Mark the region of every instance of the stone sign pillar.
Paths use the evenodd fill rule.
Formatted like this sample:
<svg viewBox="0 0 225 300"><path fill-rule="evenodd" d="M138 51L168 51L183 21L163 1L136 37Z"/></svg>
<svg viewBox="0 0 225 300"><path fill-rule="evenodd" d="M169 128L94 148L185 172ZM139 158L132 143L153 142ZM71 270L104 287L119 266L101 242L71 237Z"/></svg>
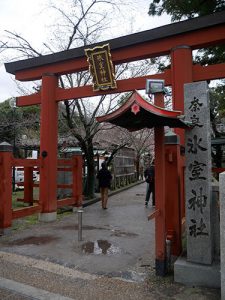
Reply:
<svg viewBox="0 0 225 300"><path fill-rule="evenodd" d="M208 86L206 82L197 82L195 83L185 84L184 88L185 104L185 120L192 123L192 129L186 131L185 153L186 153L185 191L186 201L186 220L187 242L187 261L202 264L212 264L212 247L211 224L211 209L210 205L211 201L211 141L210 116L209 97Z"/></svg>
<svg viewBox="0 0 225 300"><path fill-rule="evenodd" d="M224 300L225 300L225 172L219 174L219 181L220 201L220 242L221 248L220 246L221 252L221 299Z"/></svg>

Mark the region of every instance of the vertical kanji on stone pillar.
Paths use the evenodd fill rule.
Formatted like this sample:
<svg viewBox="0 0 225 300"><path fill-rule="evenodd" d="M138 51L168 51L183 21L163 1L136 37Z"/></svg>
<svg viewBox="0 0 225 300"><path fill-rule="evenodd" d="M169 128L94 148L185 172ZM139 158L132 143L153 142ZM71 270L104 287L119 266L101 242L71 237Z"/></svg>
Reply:
<svg viewBox="0 0 225 300"><path fill-rule="evenodd" d="M185 179L186 201L186 219L187 241L187 260L191 262L206 264L212 264L212 247L211 224L211 139L210 114L208 84L204 81L185 85L185 118L192 123L192 129L186 132L186 166Z"/></svg>
<svg viewBox="0 0 225 300"><path fill-rule="evenodd" d="M58 131L58 104L56 101L56 90L58 86L58 78L53 74L45 73L42 78L41 99L41 118L40 141L40 154L41 158L40 177L40 198L42 209L41 213L39 217L41 221L51 221L56 219L57 201L57 169Z"/></svg>
<svg viewBox="0 0 225 300"><path fill-rule="evenodd" d="M5 229L11 226L12 222L12 158L12 151L13 147L9 144L5 142L4 142L0 144L0 197L0 232L4 234Z"/></svg>

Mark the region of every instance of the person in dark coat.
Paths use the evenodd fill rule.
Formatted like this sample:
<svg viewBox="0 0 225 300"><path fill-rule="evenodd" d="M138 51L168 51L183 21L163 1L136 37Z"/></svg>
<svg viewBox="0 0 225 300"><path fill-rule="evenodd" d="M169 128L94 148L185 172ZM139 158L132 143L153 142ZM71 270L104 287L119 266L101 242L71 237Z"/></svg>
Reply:
<svg viewBox="0 0 225 300"><path fill-rule="evenodd" d="M97 179L99 180L99 186L101 195L101 199L102 207L103 209L107 209L108 194L108 190L110 187L112 176L110 172L107 168L107 166L105 162L104 161L101 165L102 168L99 171L97 175Z"/></svg>
<svg viewBox="0 0 225 300"><path fill-rule="evenodd" d="M145 205L147 208L150 198L151 193L152 195L152 206L155 206L155 170L154 165L150 165L152 166L147 167L144 173L145 180L147 184L146 195L145 201Z"/></svg>

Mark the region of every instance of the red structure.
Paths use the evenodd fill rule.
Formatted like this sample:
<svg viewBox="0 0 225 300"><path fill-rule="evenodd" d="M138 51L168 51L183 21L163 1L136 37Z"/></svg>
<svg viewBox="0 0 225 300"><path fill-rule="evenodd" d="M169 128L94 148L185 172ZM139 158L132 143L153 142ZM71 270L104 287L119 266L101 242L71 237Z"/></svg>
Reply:
<svg viewBox="0 0 225 300"><path fill-rule="evenodd" d="M126 102L116 110L109 114L97 118L97 122L109 122L116 125L127 129L131 131L139 130L145 128L161 127L168 126L172 128L187 128L186 123L179 118L183 113L180 111L173 111L164 109L163 106L157 106L152 104L148 102L135 90Z"/></svg>
<svg viewBox="0 0 225 300"><path fill-rule="evenodd" d="M40 170L40 174L45 167L45 163L43 159L14 159L12 152L12 146L6 143L2 143L0 146L0 199L0 230L4 231L4 230L12 225L12 220L23 217L36 213L41 213L41 216L46 210L46 202L41 199L41 195L39 192L39 199L33 199L33 187L39 187L39 184L33 182L33 170ZM66 171L72 172L72 184L56 184L56 188L68 188L72 189L72 197L58 200L56 196L55 197L52 201L56 208L55 207L54 213L56 213L56 209L68 205L80 207L82 204L82 171L83 159L81 155L76 155L69 159L58 159L56 162L56 171ZM13 209L12 208L12 167L20 166L20 170L24 170L24 181L19 184L24 186L24 195L23 199L16 199L19 201L29 204L29 206ZM51 220L49 219L44 221Z"/></svg>
<svg viewBox="0 0 225 300"><path fill-rule="evenodd" d="M107 41L110 45L113 64L116 65L127 62L165 55L171 55L171 68L162 73L117 81L117 89L107 91L107 93L116 93L144 89L146 80L153 78L164 79L167 86L172 86L173 96L173 109L183 112L184 103L183 88L184 84L197 81L225 78L225 63L203 67L192 63L192 51L201 48L225 44L225 11L214 14L168 25L162 27ZM58 76L65 74L78 72L89 69L86 59L84 46L76 49L30 59L5 64L7 72L14 74L16 79L20 81L42 80L41 92L27 96L18 97L17 106L23 106L41 104L41 174L40 191L44 209L43 214L54 214L56 207L55 194L56 184L56 156L57 134L56 124L57 118L57 101L96 96L106 94L106 91L93 92L92 86L85 86L68 89L63 89L58 86ZM161 170L161 188L155 190L161 206L165 208L165 190L166 180L170 180L165 171L174 160L174 185L180 187L171 192L179 208L174 212L169 212L174 219L175 224L180 224L184 213L184 187L183 180L184 156L180 155L180 146L162 146L164 140L162 128L157 128L155 132L161 146L156 149L159 157L155 167ZM163 274L165 269L165 228L166 220L165 211L156 214L156 223L159 229L156 233L156 242L159 252L156 251L156 268L159 274ZM175 130L179 138L182 147L184 144L184 129L179 128ZM179 232L172 233L171 238L179 240ZM181 246L177 247L177 256L181 251ZM166 153L168 157L168 163L164 159ZM163 240L158 237L163 233ZM160 178L156 178L157 183ZM160 99L156 101L162 102Z"/></svg>
<svg viewBox="0 0 225 300"><path fill-rule="evenodd" d="M136 90L123 105L110 114L96 118L100 122L108 122L125 128L131 131L138 130L144 128L155 128L155 180L156 202L156 209L149 217L149 219L155 218L156 254L156 268L157 274L161 275L166 273L166 258L165 241L171 241L171 250L172 254L178 256L181 250L181 222L179 201L178 166L177 162L180 156L180 144L178 143L174 146L174 136L177 142L176 135L167 138L166 145L164 139L164 126L179 128L188 128L187 124L179 118L182 114L181 111L172 111L164 109L164 99L163 94L155 94L155 105L151 104L144 99Z"/></svg>

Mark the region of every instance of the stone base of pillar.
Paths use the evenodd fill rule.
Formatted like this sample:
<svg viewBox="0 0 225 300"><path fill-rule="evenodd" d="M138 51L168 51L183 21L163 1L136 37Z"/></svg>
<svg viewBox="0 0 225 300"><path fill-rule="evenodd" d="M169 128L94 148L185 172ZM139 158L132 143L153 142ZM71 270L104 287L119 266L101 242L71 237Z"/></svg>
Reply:
<svg viewBox="0 0 225 300"><path fill-rule="evenodd" d="M38 219L40 220L38 221L45 222L51 222L56 220L57 218L57 212L53 212L49 213L39 213Z"/></svg>
<svg viewBox="0 0 225 300"><path fill-rule="evenodd" d="M185 257L179 257L175 263L174 266L174 281L185 285L198 286L202 286L210 288L220 288L220 263L214 263L210 265L205 265L196 263L188 262Z"/></svg>

